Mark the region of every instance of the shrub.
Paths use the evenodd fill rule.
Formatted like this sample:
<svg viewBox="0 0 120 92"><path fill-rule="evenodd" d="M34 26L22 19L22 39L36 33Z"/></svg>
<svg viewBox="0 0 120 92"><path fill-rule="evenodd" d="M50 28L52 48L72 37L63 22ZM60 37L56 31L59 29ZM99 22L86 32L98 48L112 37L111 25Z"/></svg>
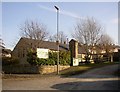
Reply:
<svg viewBox="0 0 120 92"><path fill-rule="evenodd" d="M37 56L36 52L35 52L32 50L30 50L27 55L28 57L27 56L27 61L32 65L57 65L57 52L49 52L49 58L47 59L37 58ZM70 65L70 52L62 51L60 51L59 54L59 59L60 57L59 62L60 60L59 64L64 65Z"/></svg>
<svg viewBox="0 0 120 92"><path fill-rule="evenodd" d="M70 52L60 51L60 64L63 65L70 65L71 61L70 60Z"/></svg>
<svg viewBox="0 0 120 92"><path fill-rule="evenodd" d="M49 52L49 59L53 60L55 65L57 65L57 52Z"/></svg>
<svg viewBox="0 0 120 92"><path fill-rule="evenodd" d="M5 65L14 65L19 63L19 62L18 58L12 57L2 57L2 63L3 67Z"/></svg>
<svg viewBox="0 0 120 92"><path fill-rule="evenodd" d="M52 59L47 59L47 61L46 65L55 65L55 61Z"/></svg>
<svg viewBox="0 0 120 92"><path fill-rule="evenodd" d="M27 57L27 61L32 65L38 65L39 64L37 56L37 53L35 51L31 50L29 52L28 50Z"/></svg>

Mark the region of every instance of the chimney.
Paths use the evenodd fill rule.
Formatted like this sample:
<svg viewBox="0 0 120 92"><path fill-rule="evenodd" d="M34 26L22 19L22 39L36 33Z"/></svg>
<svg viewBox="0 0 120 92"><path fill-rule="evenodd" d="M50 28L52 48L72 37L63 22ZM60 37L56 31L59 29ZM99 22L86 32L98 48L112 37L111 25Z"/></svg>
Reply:
<svg viewBox="0 0 120 92"><path fill-rule="evenodd" d="M76 40L72 39L69 43L69 47L73 58L78 58L78 42Z"/></svg>

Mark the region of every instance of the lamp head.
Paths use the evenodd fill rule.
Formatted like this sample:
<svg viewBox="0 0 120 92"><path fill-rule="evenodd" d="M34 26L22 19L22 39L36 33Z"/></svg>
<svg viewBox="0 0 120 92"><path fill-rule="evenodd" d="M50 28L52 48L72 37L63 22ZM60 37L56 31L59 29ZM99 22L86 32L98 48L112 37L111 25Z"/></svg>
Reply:
<svg viewBox="0 0 120 92"><path fill-rule="evenodd" d="M53 6L58 10L60 9L56 6Z"/></svg>

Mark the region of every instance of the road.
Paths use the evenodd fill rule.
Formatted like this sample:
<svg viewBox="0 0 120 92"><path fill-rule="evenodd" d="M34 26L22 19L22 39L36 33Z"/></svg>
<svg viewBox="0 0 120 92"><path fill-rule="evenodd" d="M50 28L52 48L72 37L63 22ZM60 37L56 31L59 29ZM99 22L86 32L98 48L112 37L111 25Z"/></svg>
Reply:
<svg viewBox="0 0 120 92"><path fill-rule="evenodd" d="M112 66L108 66L91 70L90 70L87 72L80 75L77 75L69 77L52 76L51 77L29 78L25 79L27 78L11 78L3 79L2 82L2 89L5 90L118 90L118 80L120 80L118 77L113 75L114 71L116 71L118 69L118 65L110 65Z"/></svg>

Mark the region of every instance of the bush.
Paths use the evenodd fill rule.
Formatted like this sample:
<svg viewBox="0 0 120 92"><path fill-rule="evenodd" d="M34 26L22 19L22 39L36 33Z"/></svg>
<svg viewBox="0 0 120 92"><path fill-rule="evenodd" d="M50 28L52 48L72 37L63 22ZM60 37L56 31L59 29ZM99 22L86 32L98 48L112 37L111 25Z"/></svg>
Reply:
<svg viewBox="0 0 120 92"><path fill-rule="evenodd" d="M70 57L70 52L60 51L59 55L60 53L60 64L63 65L70 65L71 62Z"/></svg>
<svg viewBox="0 0 120 92"><path fill-rule="evenodd" d="M28 57L27 56L27 61L32 65L57 65L57 52L49 52L49 57L50 58L46 59L37 58L37 56L36 52L35 52L32 50L30 50L27 55ZM64 65L70 65L70 52L62 51L60 51L59 54L59 62L60 60L59 64Z"/></svg>
<svg viewBox="0 0 120 92"><path fill-rule="evenodd" d="M47 63L45 64L50 65L55 65L55 61L52 59L47 59Z"/></svg>
<svg viewBox="0 0 120 92"><path fill-rule="evenodd" d="M2 57L2 64L3 66L8 65L15 65L19 63L19 62L18 58L12 57Z"/></svg>
<svg viewBox="0 0 120 92"><path fill-rule="evenodd" d="M49 52L49 59L54 61L54 64L57 65L57 52Z"/></svg>
<svg viewBox="0 0 120 92"><path fill-rule="evenodd" d="M31 51L28 51L27 56L27 61L32 65L37 65L38 63L37 55L36 52L32 51L34 50L29 50Z"/></svg>
<svg viewBox="0 0 120 92"><path fill-rule="evenodd" d="M60 51L59 54L59 64L62 65L70 65L71 61L70 60L70 52L64 51ZM49 52L49 59L55 60L54 61L55 65L57 65L57 52Z"/></svg>

